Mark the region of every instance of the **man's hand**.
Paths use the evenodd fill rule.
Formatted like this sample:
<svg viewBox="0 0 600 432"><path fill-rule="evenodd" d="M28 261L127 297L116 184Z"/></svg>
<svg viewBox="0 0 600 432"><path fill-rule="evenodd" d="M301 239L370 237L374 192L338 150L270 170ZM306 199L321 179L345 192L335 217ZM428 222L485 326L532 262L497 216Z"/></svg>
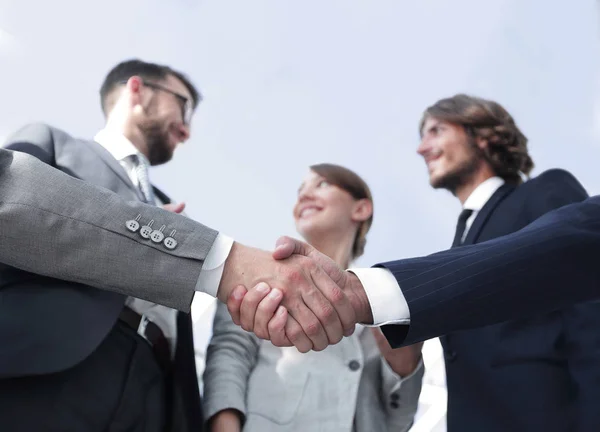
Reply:
<svg viewBox="0 0 600 432"><path fill-rule="evenodd" d="M165 204L162 208L166 210L174 213L181 214L185 208L185 203L181 202L183 203L175 203Z"/></svg>
<svg viewBox="0 0 600 432"><path fill-rule="evenodd" d="M280 301L287 312L279 312L287 315L285 322L285 334L288 346L291 342L303 352L312 349L318 351L325 349L328 345L338 343L344 335L352 334L356 320L356 314L349 298L344 291L330 276L331 269L325 270L313 257L297 255L289 256L278 261L268 252L234 243L227 259L217 295L220 300L225 302L229 298L234 298L239 291L233 289L239 285L256 288L244 296L237 309L228 306L230 311L236 310L232 315L233 319L247 331L253 331L263 337L269 334L268 324ZM276 302L277 306L259 306L260 301L271 292L270 300ZM255 330L255 323L260 327Z"/></svg>
<svg viewBox="0 0 600 432"><path fill-rule="evenodd" d="M421 358L422 342L412 345L396 349L392 349L388 341L379 328L372 328L371 330L375 338L381 354L388 363L393 371L401 377L406 377L413 373L419 364Z"/></svg>
<svg viewBox="0 0 600 432"><path fill-rule="evenodd" d="M311 349L307 342L307 336L301 332L304 328L290 311L289 315L285 302L280 306L281 299L276 289L271 290L269 284L258 284L248 292L244 287L237 287L231 294L227 300L228 309L234 321L246 329L252 329L259 337L270 340L275 346L289 346L293 344L301 352L306 352ZM287 237L283 237L278 240L276 249L272 257L278 260L288 261L296 255L300 255L309 258L323 270L342 292L347 295L355 315L355 321L345 328L344 335L348 336L353 334L355 322L372 323L372 316L368 300L360 282L354 274L343 271L330 259L305 243Z"/></svg>
<svg viewBox="0 0 600 432"><path fill-rule="evenodd" d="M285 259L295 254L305 256L314 260L348 296L350 299L356 314L358 323L369 324L373 323L372 311L363 287L357 276L350 272L342 270L332 259L321 253L311 246L298 240L285 236L279 238L276 244L276 248L273 254L273 258L280 260Z"/></svg>

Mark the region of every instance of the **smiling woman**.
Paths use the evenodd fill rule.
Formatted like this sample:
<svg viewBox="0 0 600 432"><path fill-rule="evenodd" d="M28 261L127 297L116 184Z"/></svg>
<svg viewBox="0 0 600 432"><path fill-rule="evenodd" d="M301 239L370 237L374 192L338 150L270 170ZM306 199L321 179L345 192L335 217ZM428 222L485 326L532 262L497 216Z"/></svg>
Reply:
<svg viewBox="0 0 600 432"><path fill-rule="evenodd" d="M208 350L204 393L205 415L210 421L212 431L251 432L322 430L327 431L406 431L412 423L416 411L423 373L419 346L391 350L378 329L369 329L359 326L353 335L322 351L301 354L294 347L279 348L266 341L261 341L233 324L224 306L219 304L215 318L213 337ZM347 168L331 164L312 165L300 186L293 214L297 230L307 242L345 268L363 253L367 235L373 220L373 203L370 189L361 177Z"/></svg>

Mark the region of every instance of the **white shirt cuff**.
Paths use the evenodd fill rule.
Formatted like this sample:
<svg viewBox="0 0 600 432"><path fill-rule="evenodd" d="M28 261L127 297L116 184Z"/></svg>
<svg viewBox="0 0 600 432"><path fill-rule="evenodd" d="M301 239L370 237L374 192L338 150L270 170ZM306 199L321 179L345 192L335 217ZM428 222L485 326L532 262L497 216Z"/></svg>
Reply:
<svg viewBox="0 0 600 432"><path fill-rule="evenodd" d="M216 297L219 285L223 274L225 262L229 254L233 244L233 239L223 234L219 233L214 242L203 263L201 271L196 285L195 290L203 292L213 297Z"/></svg>
<svg viewBox="0 0 600 432"><path fill-rule="evenodd" d="M410 324L410 314L407 302L397 281L389 269L381 268L355 268L347 270L356 275L362 284L370 304L373 317L373 326L380 326L390 324L402 324L406 325Z"/></svg>

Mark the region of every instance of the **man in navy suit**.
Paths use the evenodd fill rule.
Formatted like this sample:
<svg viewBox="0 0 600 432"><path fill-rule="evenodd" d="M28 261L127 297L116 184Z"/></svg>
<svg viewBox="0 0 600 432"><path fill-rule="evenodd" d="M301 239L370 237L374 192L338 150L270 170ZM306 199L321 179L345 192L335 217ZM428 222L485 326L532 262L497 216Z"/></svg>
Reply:
<svg viewBox="0 0 600 432"><path fill-rule="evenodd" d="M522 431L536 430L553 431L600 430L600 413L594 405L600 396L600 314L600 303L587 303L545 314L479 328L451 333L441 337L446 367L448 392L448 409L447 418L449 431ZM496 102L463 95L456 96L438 101L426 110L420 125L421 141L418 152L426 162L432 187L447 189L459 200L462 206L452 248L479 243L518 231L549 211L587 198L587 192L570 173L562 170L549 170L523 183L520 175L528 175L534 164L527 150L527 140L507 111Z"/></svg>
<svg viewBox="0 0 600 432"><path fill-rule="evenodd" d="M501 311L515 311L520 320L497 324L472 330L456 331L442 337L448 377L448 431L542 430L547 431L582 430L600 430L600 418L594 405L600 394L600 303L588 303L552 311L558 304L552 300L583 278L588 289L594 286L589 273L578 271L579 266L586 270L589 253L594 251L594 237L574 221L567 225L553 214L541 228L530 228L526 236L515 236L507 242L486 243L469 251L468 246L514 233L552 210L585 200L588 194L572 175L562 170L550 170L523 184L521 175L528 175L534 165L527 151L527 141L508 112L497 103L462 95L440 101L426 110L421 125L422 142L418 150L427 163L432 187L449 189L463 205L453 244L454 250L429 257L381 264L376 269L352 269L364 287L363 303L369 309L363 322L404 324L410 322L412 326L386 325L384 331L393 345L410 342L413 331L421 339L420 331L442 331L437 322L457 323L456 330L502 321ZM546 314L524 313L523 304L533 301L538 304L553 303L552 307L539 309ZM260 324L241 321L243 327L273 339L273 332L265 332ZM252 292L244 300L248 316L254 316L252 304L261 299ZM586 218L579 217L588 228L595 205L591 200L585 203ZM316 252L296 242L295 252L317 257ZM349 281L330 267L333 280ZM569 208L562 213L570 217L582 209ZM230 308L236 320L236 305L230 301ZM497 297L498 303L486 301L486 297ZM420 321L415 319L414 310L422 313ZM584 244L580 239L584 233L590 238ZM574 254L566 256L559 252L563 249ZM544 293L543 284L554 284ZM555 277L543 278L543 273L552 273ZM569 260L577 261L577 267L568 265ZM486 307L476 307L481 299ZM535 278L542 280L542 289Z"/></svg>

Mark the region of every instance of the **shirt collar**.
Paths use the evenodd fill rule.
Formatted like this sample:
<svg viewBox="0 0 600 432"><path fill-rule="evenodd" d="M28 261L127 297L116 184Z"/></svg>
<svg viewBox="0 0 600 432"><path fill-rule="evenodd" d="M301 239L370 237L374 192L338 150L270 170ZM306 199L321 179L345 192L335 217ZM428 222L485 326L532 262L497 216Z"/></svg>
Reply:
<svg viewBox="0 0 600 432"><path fill-rule="evenodd" d="M121 133L113 131L105 128L101 130L95 135L94 140L96 142L106 149L117 161L122 161L131 156L136 155L145 159L145 156L134 146L132 142Z"/></svg>
<svg viewBox="0 0 600 432"><path fill-rule="evenodd" d="M487 202L492 196L505 182L502 178L494 176L488 179L480 184L470 195L464 203L463 208L472 210L476 212L480 211Z"/></svg>

